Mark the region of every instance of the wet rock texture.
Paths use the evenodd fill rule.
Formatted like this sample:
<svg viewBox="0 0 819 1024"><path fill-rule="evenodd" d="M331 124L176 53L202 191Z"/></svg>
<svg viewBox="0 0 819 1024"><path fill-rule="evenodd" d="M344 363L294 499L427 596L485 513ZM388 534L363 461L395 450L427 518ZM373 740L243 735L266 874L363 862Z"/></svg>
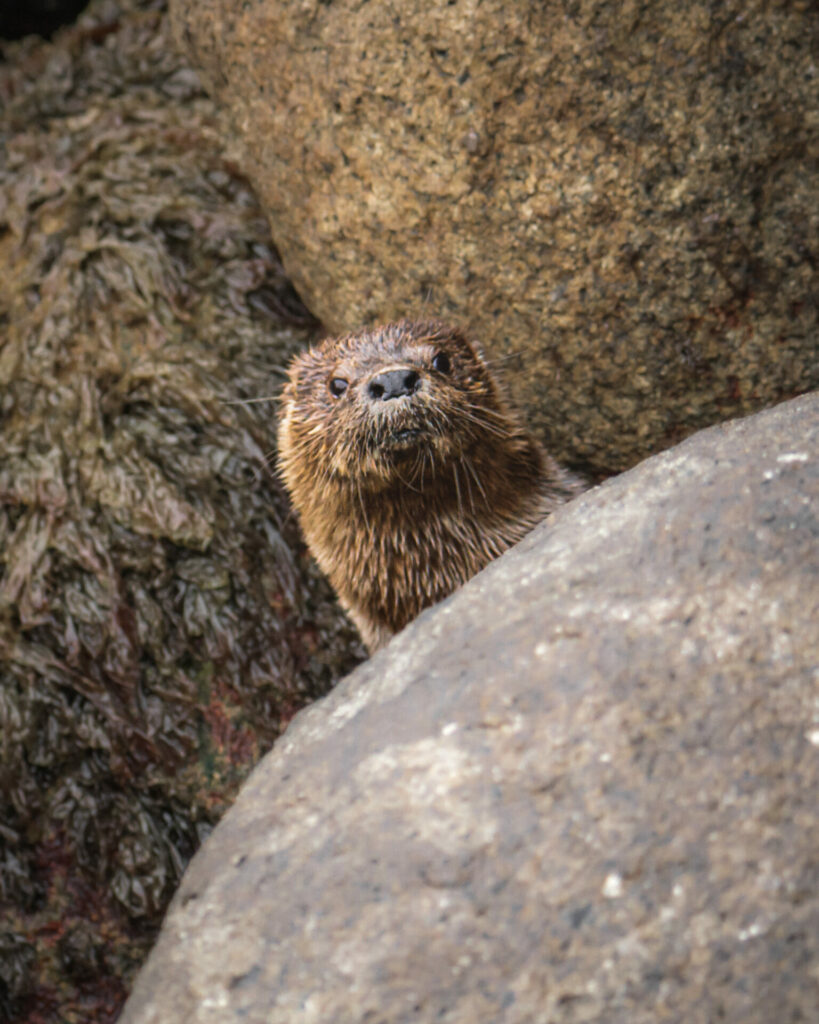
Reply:
<svg viewBox="0 0 819 1024"><path fill-rule="evenodd" d="M816 339L819 202L815 158L819 113L815 52L819 25L809 3L771 4L765 0L642 4L573 0L544 3L462 0L439 5L301 1L171 0L177 36L231 116L226 130L242 139L245 165L264 202L287 269L312 310L334 332L423 311L467 325L504 365L528 416L560 459L603 471L620 470L709 423L746 413L819 386Z"/></svg>
<svg viewBox="0 0 819 1024"><path fill-rule="evenodd" d="M240 783L298 708L323 693L355 663L356 641L306 557L268 457L276 445L272 403L243 406L228 402L277 392L285 360L311 337L310 319L289 288L252 189L222 153L213 104L175 54L164 14L153 4L103 3L49 44L33 38L4 48L0 80L0 882L0 1019L22 1024L105 1022L114 1018L190 856L233 797Z"/></svg>
<svg viewBox="0 0 819 1024"><path fill-rule="evenodd" d="M137 983L121 1024L447 1021L654 1024L660 1020L754 1024L813 1020L819 1000L819 827L815 805L819 784L819 394L702 433L571 503L446 602L426 613L323 700L301 714L254 774L186 874L155 950Z"/></svg>

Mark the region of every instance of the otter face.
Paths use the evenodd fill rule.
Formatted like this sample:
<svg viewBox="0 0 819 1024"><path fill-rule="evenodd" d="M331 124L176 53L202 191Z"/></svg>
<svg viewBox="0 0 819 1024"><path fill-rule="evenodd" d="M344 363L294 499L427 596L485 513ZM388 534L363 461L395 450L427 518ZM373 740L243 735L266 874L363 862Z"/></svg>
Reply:
<svg viewBox="0 0 819 1024"><path fill-rule="evenodd" d="M412 485L414 478L432 477L475 447L488 433L495 436L507 421L497 388L479 352L456 330L437 322L403 321L324 342L294 359L285 391L281 449L284 477L292 488L293 466L313 465L325 484L330 476L356 480L357 485L380 489L393 480Z"/></svg>

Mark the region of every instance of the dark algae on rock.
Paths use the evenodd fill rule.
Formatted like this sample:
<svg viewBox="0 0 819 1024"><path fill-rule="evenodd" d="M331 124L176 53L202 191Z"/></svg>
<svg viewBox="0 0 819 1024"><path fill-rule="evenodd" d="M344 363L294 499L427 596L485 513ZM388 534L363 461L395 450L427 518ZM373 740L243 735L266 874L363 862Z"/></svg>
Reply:
<svg viewBox="0 0 819 1024"><path fill-rule="evenodd" d="M34 38L3 45L0 97L0 1020L34 1024L114 1020L188 859L234 795L240 782L299 707L323 693L355 662L356 639L306 555L270 464L275 443L273 406L230 402L278 392L284 363L311 339L315 324L286 281L255 196L221 149L217 118L194 73L178 63L159 3L97 3L50 44Z"/></svg>

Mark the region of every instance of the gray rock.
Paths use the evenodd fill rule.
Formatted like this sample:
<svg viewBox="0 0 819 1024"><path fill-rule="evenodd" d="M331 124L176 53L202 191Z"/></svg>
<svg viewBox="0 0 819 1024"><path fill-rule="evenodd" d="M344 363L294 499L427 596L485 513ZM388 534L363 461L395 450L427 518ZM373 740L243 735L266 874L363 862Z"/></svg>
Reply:
<svg viewBox="0 0 819 1024"><path fill-rule="evenodd" d="M617 472L708 424L757 410L819 385L816 342L819 193L815 158L819 103L816 64L819 23L803 0L788 3L655 0L649 4L572 0L456 0L442 5L416 0L387 5L348 0L170 0L177 36L227 114L223 136L233 143L266 209L288 272L311 308L334 333L405 315L432 314L463 323L508 370L516 399L558 459Z"/></svg>
<svg viewBox="0 0 819 1024"><path fill-rule="evenodd" d="M123 1024L239 1021L272 1024L430 1021L498 1023L598 1021L613 1024L804 1021L817 1019L819 932L819 518L819 394L702 433L572 502L445 603L427 612L327 697L300 715L248 782L235 805L191 864L158 942L124 1012Z"/></svg>

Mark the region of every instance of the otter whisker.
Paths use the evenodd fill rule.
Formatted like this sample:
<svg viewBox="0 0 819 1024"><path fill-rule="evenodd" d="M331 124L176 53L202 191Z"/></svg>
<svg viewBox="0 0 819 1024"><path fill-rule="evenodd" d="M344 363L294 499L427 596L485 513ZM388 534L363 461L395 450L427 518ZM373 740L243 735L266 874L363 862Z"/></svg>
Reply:
<svg viewBox="0 0 819 1024"><path fill-rule="evenodd" d="M467 456L463 456L462 462L468 472L474 480L476 485L482 496L485 504L488 504L488 498L479 476L475 469L471 459Z"/></svg>
<svg viewBox="0 0 819 1024"><path fill-rule="evenodd" d="M457 462L453 462L452 467L456 493L457 497L459 516L463 519L463 506L457 467Z"/></svg>
<svg viewBox="0 0 819 1024"><path fill-rule="evenodd" d="M416 493L420 493L419 489L415 487L399 473L397 469L395 471L395 475L402 485L404 487Z"/></svg>
<svg viewBox="0 0 819 1024"><path fill-rule="evenodd" d="M432 467L432 463L431 456L425 448L421 453L420 478L420 489L422 493L424 490L424 481L425 473L428 461L430 462L430 470Z"/></svg>
<svg viewBox="0 0 819 1024"><path fill-rule="evenodd" d="M469 401L465 403L468 409L482 421L487 423L492 422L508 430L510 426L510 421L508 415L505 415L496 410L488 409L485 404L480 404L473 401Z"/></svg>
<svg viewBox="0 0 819 1024"><path fill-rule="evenodd" d="M484 356L483 361L486 366L490 368L496 367L514 360L521 361L522 359L522 354L517 352L512 352L501 355L492 357L491 359Z"/></svg>
<svg viewBox="0 0 819 1024"><path fill-rule="evenodd" d="M459 410L458 415L471 422L497 437L504 439L512 436L512 431L507 428L501 429L473 412L465 410ZM475 409L480 407L471 406L466 409Z"/></svg>
<svg viewBox="0 0 819 1024"><path fill-rule="evenodd" d="M469 506L474 514L475 506L470 483L469 472L464 472L464 479L469 499ZM461 464L466 468L464 460L461 460Z"/></svg>
<svg viewBox="0 0 819 1024"><path fill-rule="evenodd" d="M370 532L370 525L361 488L361 480L360 476L356 476L355 481L363 519L368 532Z"/></svg>

